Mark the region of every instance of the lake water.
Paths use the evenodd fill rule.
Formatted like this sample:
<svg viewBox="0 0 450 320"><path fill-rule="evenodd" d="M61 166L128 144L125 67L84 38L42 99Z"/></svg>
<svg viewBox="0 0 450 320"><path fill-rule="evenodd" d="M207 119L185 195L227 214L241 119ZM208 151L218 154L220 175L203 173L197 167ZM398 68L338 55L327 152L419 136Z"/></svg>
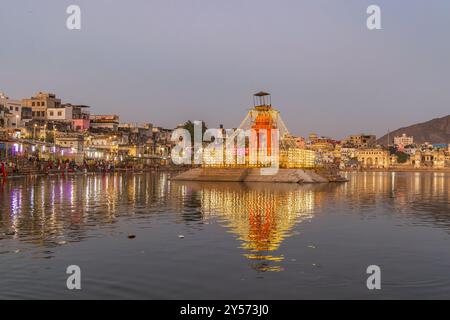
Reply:
<svg viewBox="0 0 450 320"><path fill-rule="evenodd" d="M157 174L94 176L38 177L0 181L0 298L75 298L172 299L331 299L450 298L450 173L348 173L349 182L344 184L314 184L308 185L220 183L190 183L171 181L168 173ZM66 267L77 264L81 269L81 290L68 290L66 286ZM381 290L368 290L366 285L368 265L378 265L381 269ZM129 234L137 236L129 240Z"/></svg>

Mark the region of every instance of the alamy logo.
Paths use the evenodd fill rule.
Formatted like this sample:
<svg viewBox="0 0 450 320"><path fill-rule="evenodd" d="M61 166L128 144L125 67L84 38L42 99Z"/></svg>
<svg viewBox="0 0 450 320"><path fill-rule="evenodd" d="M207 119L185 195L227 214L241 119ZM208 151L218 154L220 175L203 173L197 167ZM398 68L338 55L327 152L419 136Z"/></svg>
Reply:
<svg viewBox="0 0 450 320"><path fill-rule="evenodd" d="M381 289L381 270L379 266L375 265L371 265L367 267L366 273L371 275L367 278L366 284L368 289L371 290L377 289L377 290Z"/></svg>
<svg viewBox="0 0 450 320"><path fill-rule="evenodd" d="M81 28L81 10L79 6L77 5L69 5L71 6L67 7L66 12L69 16L66 21L66 25L67 29L72 30L80 30Z"/></svg>
<svg viewBox="0 0 450 320"><path fill-rule="evenodd" d="M81 288L81 270L79 266L75 265L71 265L67 267L66 273L71 275L67 278L66 284L68 289L71 290L75 290L73 289L80 290Z"/></svg>
<svg viewBox="0 0 450 320"><path fill-rule="evenodd" d="M172 132L171 140L175 145L171 151L171 158L174 164L180 165L184 164L188 165L192 163L199 165L214 166L240 166L238 165L262 166L261 171L261 175L273 175L277 173L279 168L280 144L280 134L278 129L249 129L245 130L241 129L207 129L202 136L202 125L201 121L194 121L194 136L192 140L191 134L186 128L178 128Z"/></svg>
<svg viewBox="0 0 450 320"><path fill-rule="evenodd" d="M370 5L367 9L366 13L370 15L367 19L366 25L369 30L380 30L381 28L381 10L379 6L377 5Z"/></svg>

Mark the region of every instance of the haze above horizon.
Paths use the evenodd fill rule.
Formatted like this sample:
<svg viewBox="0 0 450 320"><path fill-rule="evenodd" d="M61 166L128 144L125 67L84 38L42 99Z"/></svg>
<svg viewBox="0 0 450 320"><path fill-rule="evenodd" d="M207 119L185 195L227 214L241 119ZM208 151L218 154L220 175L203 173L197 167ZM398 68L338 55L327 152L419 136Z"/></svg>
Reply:
<svg viewBox="0 0 450 320"><path fill-rule="evenodd" d="M252 104L252 95L259 90L271 92L273 106L279 110L291 133L304 136L312 132L340 139L350 134L371 133L381 136L389 130L448 115L450 102L450 43L447 38L450 27L450 2L443 0L432 1L324 1L277 1L255 0L243 1L165 0L121 2L79 0L76 4L81 7L82 29L70 31L66 27L66 9L73 1L7 1L0 12L0 34L2 41L0 77L0 89L13 99L27 98L39 91L55 92L64 102L91 105L93 114L117 113L123 122L148 122L169 128L187 120L202 119L211 127L237 127ZM382 30L367 30L366 25L366 9L371 3L381 6Z"/></svg>

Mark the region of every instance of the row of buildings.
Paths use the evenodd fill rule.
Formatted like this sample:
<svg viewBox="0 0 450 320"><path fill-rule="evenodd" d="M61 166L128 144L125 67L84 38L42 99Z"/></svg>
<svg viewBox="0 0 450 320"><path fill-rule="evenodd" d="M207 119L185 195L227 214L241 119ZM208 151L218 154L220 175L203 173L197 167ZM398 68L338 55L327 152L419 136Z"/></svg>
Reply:
<svg viewBox="0 0 450 320"><path fill-rule="evenodd" d="M40 92L31 97L18 100L12 99L0 92L0 140L10 142L8 146L0 143L0 155L7 156L12 153L35 154L42 158L61 156L79 161L87 159L118 160L133 158L151 160L155 162L169 163L171 150L174 144L171 140L173 130L154 126L150 123L139 124L121 123L118 115L101 115L91 114L89 106L62 102L54 93ZM444 168L450 166L450 149L446 143L435 145L414 143L414 138L404 134L393 138L392 144L388 146L379 146L375 135L367 134L351 135L340 141L313 133L307 139L286 135L286 143L291 146L282 154L286 163L295 166L314 166L335 165L343 169L383 169L400 167L405 168ZM270 100L266 101L270 95L266 93L257 93L256 98L260 99L246 118L250 119L249 128L271 130L279 116L278 111L272 109ZM217 160L217 156L210 156L209 164L214 165ZM281 128L285 125L280 123L275 126Z"/></svg>
<svg viewBox="0 0 450 320"><path fill-rule="evenodd" d="M428 143L420 144L414 143L414 137L405 134L393 137L392 143L387 146L382 146L377 144L377 140L375 135L362 134L352 135L340 141L334 140L327 137L320 137L316 134L311 134L305 144L310 148L316 151L318 156L318 161L324 164L329 163L333 163L337 165L342 169L371 169L406 168L432 168L437 169L450 167L450 147L447 143L435 144L433 145Z"/></svg>
<svg viewBox="0 0 450 320"><path fill-rule="evenodd" d="M167 162L172 145L171 138L172 130L154 126L150 123L139 124L129 123L121 123L118 115L102 115L90 114L90 106L64 103L54 93L40 92L31 97L19 100L11 99L3 93L0 93L0 141L0 154L3 158L14 155L35 156L42 158L71 158L79 162L86 159L117 160L127 158L133 158L152 159L157 162Z"/></svg>

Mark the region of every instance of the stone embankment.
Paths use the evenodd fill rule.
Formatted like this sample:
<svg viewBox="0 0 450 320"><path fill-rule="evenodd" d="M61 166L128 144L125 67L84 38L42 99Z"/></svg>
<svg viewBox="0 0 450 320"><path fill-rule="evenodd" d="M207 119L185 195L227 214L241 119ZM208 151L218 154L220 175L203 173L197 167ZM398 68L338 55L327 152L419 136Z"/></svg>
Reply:
<svg viewBox="0 0 450 320"><path fill-rule="evenodd" d="M397 166L399 167L379 168L349 168L341 169L341 171L348 172L439 172L450 173L450 167L439 168L431 167L425 167L415 168L411 166L402 166L404 167Z"/></svg>
<svg viewBox="0 0 450 320"><path fill-rule="evenodd" d="M257 168L194 168L178 175L172 178L172 180L185 181L194 181L241 182L259 182L282 183L317 183L340 182L345 182L347 180L335 172L326 170L298 169L284 169L280 168L275 174L270 174L266 175L262 173L261 169Z"/></svg>

